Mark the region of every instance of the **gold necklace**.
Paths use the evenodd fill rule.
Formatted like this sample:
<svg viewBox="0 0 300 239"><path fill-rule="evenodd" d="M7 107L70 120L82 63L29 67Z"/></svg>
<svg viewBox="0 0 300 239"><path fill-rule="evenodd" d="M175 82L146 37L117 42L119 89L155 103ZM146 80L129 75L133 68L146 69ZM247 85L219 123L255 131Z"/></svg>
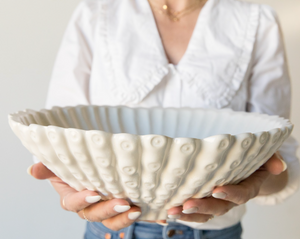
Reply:
<svg viewBox="0 0 300 239"><path fill-rule="evenodd" d="M174 22L178 22L181 18L190 13L200 6L200 5L206 1L207 0L198 0L193 4L180 11L173 11L166 3L161 6L154 5L150 3L152 5L153 9L157 10L160 14L164 14L168 16L170 20Z"/></svg>

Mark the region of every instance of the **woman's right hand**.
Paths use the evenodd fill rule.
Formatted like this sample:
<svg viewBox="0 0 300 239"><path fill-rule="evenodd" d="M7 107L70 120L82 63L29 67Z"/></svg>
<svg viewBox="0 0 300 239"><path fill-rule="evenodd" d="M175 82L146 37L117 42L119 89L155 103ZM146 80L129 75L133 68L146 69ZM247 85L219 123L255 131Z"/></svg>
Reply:
<svg viewBox="0 0 300 239"><path fill-rule="evenodd" d="M126 200L122 199L113 199L105 201L100 201L101 197L97 193L92 191L86 190L79 192L72 188L53 173L41 163L38 163L33 165L28 169L28 173L37 179L48 179L51 183L60 196L60 200L62 208L68 211L72 211L77 213L82 219L87 219L94 222L102 222L104 226L112 230L119 230L129 226L141 215L141 208L134 206L130 206Z"/></svg>

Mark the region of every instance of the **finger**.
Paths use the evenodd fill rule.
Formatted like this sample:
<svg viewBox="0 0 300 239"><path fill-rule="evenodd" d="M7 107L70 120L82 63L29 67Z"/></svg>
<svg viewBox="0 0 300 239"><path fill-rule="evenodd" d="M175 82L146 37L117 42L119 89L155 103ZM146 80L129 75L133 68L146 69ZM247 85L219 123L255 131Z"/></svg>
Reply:
<svg viewBox="0 0 300 239"><path fill-rule="evenodd" d="M168 225L167 221L165 220L158 220L154 221L154 222L160 225L164 225L162 226Z"/></svg>
<svg viewBox="0 0 300 239"><path fill-rule="evenodd" d="M195 213L193 214L181 214L180 220L190 222L204 223L214 218L214 216L213 215L201 214Z"/></svg>
<svg viewBox="0 0 300 239"><path fill-rule="evenodd" d="M143 220L144 222L155 223L166 223L166 220Z"/></svg>
<svg viewBox="0 0 300 239"><path fill-rule="evenodd" d="M186 214L196 213L201 214L213 215L220 216L225 214L226 213L235 206L236 206L236 204L232 202L213 198L214 197L208 197L210 198L196 199L190 199L183 204L183 213Z"/></svg>
<svg viewBox="0 0 300 239"><path fill-rule="evenodd" d="M276 152L264 165L263 167L269 172L274 175L278 175L287 169L287 166L279 152Z"/></svg>
<svg viewBox="0 0 300 239"><path fill-rule="evenodd" d="M103 225L107 227L112 230L116 231L120 230L129 226L133 223L140 217L141 213L141 211L139 207L133 206L129 211L125 212L113 217L107 219L102 221Z"/></svg>
<svg viewBox="0 0 300 239"><path fill-rule="evenodd" d="M126 212L131 209L131 207L127 201L123 199L110 199L112 200L102 201L100 202L92 205L88 207L84 210L86 216L90 221L101 222L104 220L108 219L122 213ZM80 218L84 218L83 216L82 209L79 214Z"/></svg>
<svg viewBox="0 0 300 239"><path fill-rule="evenodd" d="M193 208L193 209L184 213L183 212L183 207L175 207L168 210L168 218L171 219L179 219L184 221L193 222L204 223L210 220L215 216L211 214L205 214L197 213L197 210ZM189 213L186 213L187 212Z"/></svg>
<svg viewBox="0 0 300 239"><path fill-rule="evenodd" d="M72 188L67 184L57 177L54 177L49 179L51 183L54 188L58 193L60 195L60 199L61 207L66 210L69 211L78 212L94 203L99 202L101 199L101 194L100 196L97 192L86 190L84 190L79 192L76 190Z"/></svg>
<svg viewBox="0 0 300 239"><path fill-rule="evenodd" d="M40 162L39 163L31 165L27 170L27 173L37 179L43 180L41 179L47 179L52 177L56 177L56 175L52 172L44 165Z"/></svg>
<svg viewBox="0 0 300 239"><path fill-rule="evenodd" d="M271 174L267 171L263 170L258 170L246 179L238 184L239 185L227 185L215 188L212 195L214 198L221 199L232 202L236 204L240 205L245 203L251 199L257 196L259 192L261 186L264 182L270 175Z"/></svg>
<svg viewBox="0 0 300 239"><path fill-rule="evenodd" d="M156 221L150 220L143 220L144 222L155 223L156 223L162 226L167 226L168 224L166 220L154 220Z"/></svg>
<svg viewBox="0 0 300 239"><path fill-rule="evenodd" d="M168 218L171 219L177 219L181 218L182 214L183 208L182 206L178 206L176 207L171 208L167 211L168 215Z"/></svg>
<svg viewBox="0 0 300 239"><path fill-rule="evenodd" d="M78 212L83 209L91 205L100 201L101 200L101 196L97 194L98 193L92 191L86 190L79 192L76 191L72 189L65 191L67 193L61 197L61 204L62 208L68 211Z"/></svg>

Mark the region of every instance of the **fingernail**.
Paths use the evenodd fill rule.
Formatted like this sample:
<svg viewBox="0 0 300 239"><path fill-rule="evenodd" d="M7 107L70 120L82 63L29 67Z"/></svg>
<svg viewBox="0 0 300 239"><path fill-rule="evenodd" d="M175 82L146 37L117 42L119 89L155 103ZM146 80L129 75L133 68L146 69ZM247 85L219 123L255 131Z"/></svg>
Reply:
<svg viewBox="0 0 300 239"><path fill-rule="evenodd" d="M33 165L29 166L27 169L27 173L31 176L32 176L32 172L31 174Z"/></svg>
<svg viewBox="0 0 300 239"><path fill-rule="evenodd" d="M286 171L287 167L287 164L286 163L283 159L280 153L278 152L274 153L276 154L277 158L281 161L283 165L283 169L282 172Z"/></svg>
<svg viewBox="0 0 300 239"><path fill-rule="evenodd" d="M227 194L223 192L219 192L218 193L214 193L211 195L215 198L220 199L225 199L227 196Z"/></svg>
<svg viewBox="0 0 300 239"><path fill-rule="evenodd" d="M196 207L195 207L181 211L185 214L190 214L194 213L198 211L198 208Z"/></svg>
<svg viewBox="0 0 300 239"><path fill-rule="evenodd" d="M210 220L212 220L214 217L214 215L211 215L209 219Z"/></svg>
<svg viewBox="0 0 300 239"><path fill-rule="evenodd" d="M173 215L168 215L168 218L171 219L178 219L182 216L179 214L175 214Z"/></svg>
<svg viewBox="0 0 300 239"><path fill-rule="evenodd" d="M101 196L97 195L99 196L88 196L85 198L86 202L90 203L94 203L100 201L101 200Z"/></svg>
<svg viewBox="0 0 300 239"><path fill-rule="evenodd" d="M284 162L286 161L284 161L281 159L280 159L283 165L283 169L282 172L286 171L287 167L287 164Z"/></svg>
<svg viewBox="0 0 300 239"><path fill-rule="evenodd" d="M119 213L122 213L128 211L131 207L127 205L116 205L115 207L114 205L114 210Z"/></svg>
<svg viewBox="0 0 300 239"><path fill-rule="evenodd" d="M131 220L136 220L141 214L141 212L133 212L128 214L128 218Z"/></svg>

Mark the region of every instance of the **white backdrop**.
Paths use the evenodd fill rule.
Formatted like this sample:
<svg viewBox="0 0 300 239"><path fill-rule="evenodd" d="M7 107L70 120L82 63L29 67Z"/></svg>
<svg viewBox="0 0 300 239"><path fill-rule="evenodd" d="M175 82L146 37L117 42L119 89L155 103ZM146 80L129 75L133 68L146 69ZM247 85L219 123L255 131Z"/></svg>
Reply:
<svg viewBox="0 0 300 239"><path fill-rule="evenodd" d="M59 205L59 199L57 195L47 182L35 180L26 174L27 167L32 164L32 157L13 134L7 124L7 114L21 109L30 108L38 110L44 107L45 99L49 80L54 61L64 30L72 12L80 0L24 0L20 1L12 0L0 0L0 81L1 85L0 104L0 133L1 156L0 165L0 238L15 239L64 239L69 238L76 239L82 238L84 230L84 222L73 213L63 211ZM300 214L300 193L298 193L282 205L271 207L262 207L249 203L248 212L243 221L244 231L243 239L278 239L276 238L300 239L300 228L299 224ZM254 0L258 2L268 4L274 7L279 14L285 36L286 45L293 84L293 102L292 121L296 126L293 134L300 142L300 113L299 109L300 97L300 26L299 22L300 8L300 0Z"/></svg>

